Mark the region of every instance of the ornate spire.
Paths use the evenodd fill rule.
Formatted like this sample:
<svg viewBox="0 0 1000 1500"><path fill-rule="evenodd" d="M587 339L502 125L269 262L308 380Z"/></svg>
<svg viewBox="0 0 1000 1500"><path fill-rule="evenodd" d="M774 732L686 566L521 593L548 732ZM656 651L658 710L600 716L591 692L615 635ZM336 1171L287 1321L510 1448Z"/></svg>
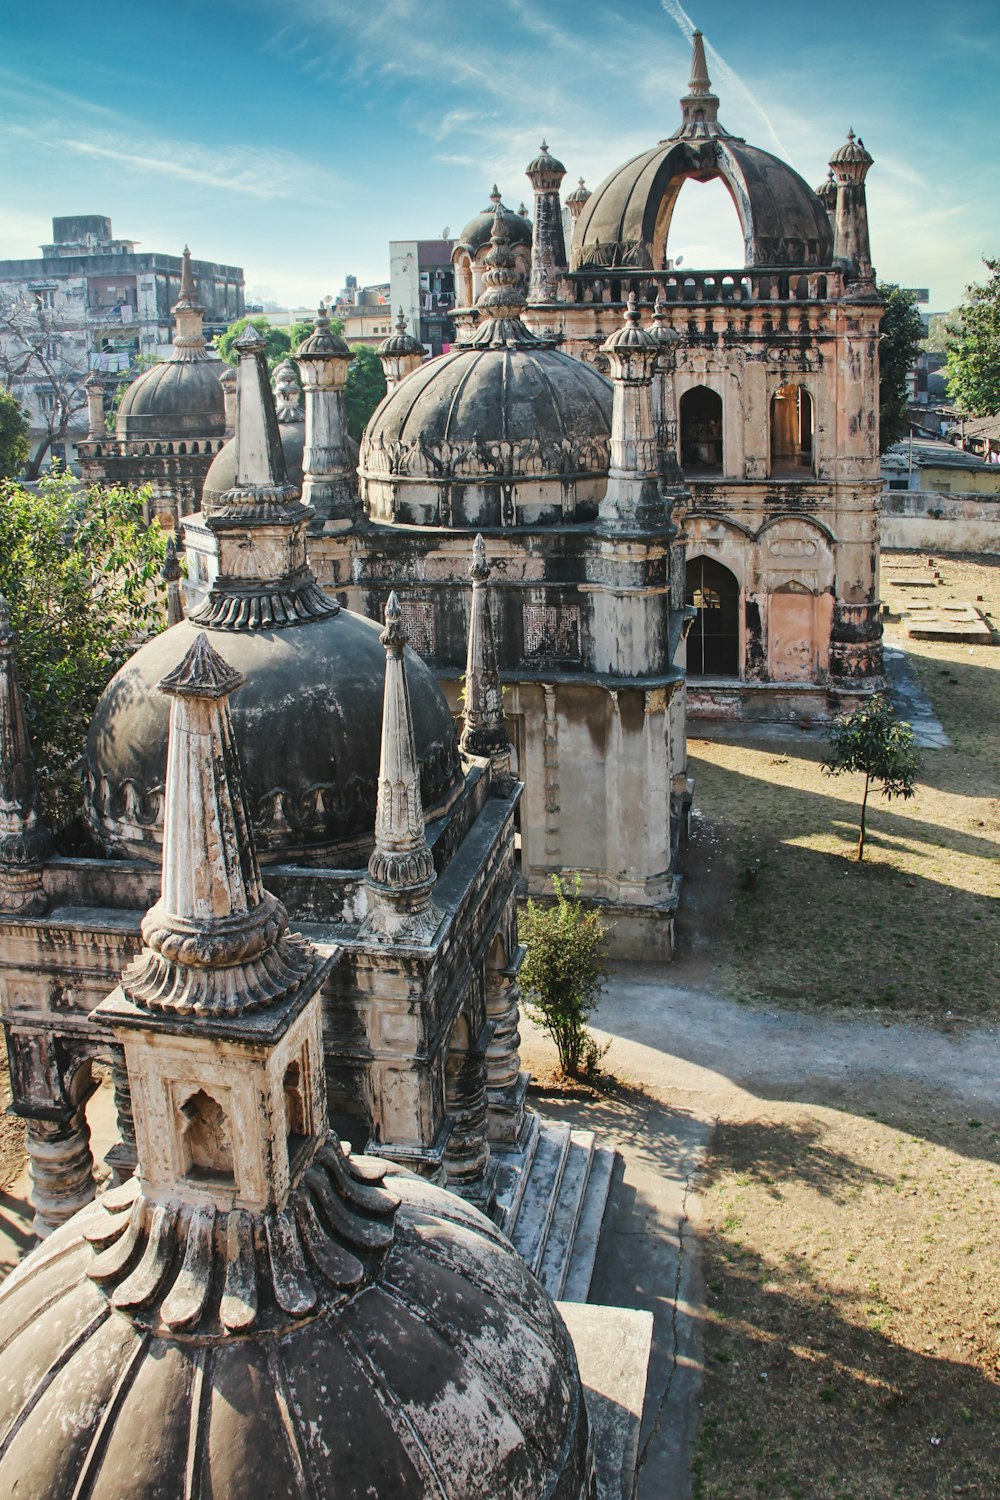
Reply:
<svg viewBox="0 0 1000 1500"><path fill-rule="evenodd" d="M167 539L163 565L161 569L161 578L167 590L167 619L168 627L172 627L185 618L180 583L182 574L174 537L171 533Z"/></svg>
<svg viewBox="0 0 1000 1500"><path fill-rule="evenodd" d="M381 640L386 652L386 663L382 737L375 826L375 847L369 861L366 883L371 905L365 929L381 940L426 944L433 938L441 918L430 897L436 879L433 858L426 839L420 788L420 772L415 751L404 655L407 640L398 596L392 591L387 602Z"/></svg>
<svg viewBox="0 0 1000 1500"><path fill-rule="evenodd" d="M522 280L510 249L508 228L502 209L497 202L494 211L490 250L486 256L482 290L476 304L482 321L466 343L478 347L496 346L535 348L550 346L553 341L541 338L531 332L521 320L527 301L522 286Z"/></svg>
<svg viewBox="0 0 1000 1500"><path fill-rule="evenodd" d="M566 203L574 222L578 220L586 204L592 195L591 191L587 188L583 177L578 178L578 186L566 197Z"/></svg>
<svg viewBox="0 0 1000 1500"><path fill-rule="evenodd" d="M144 952L123 974L122 987L127 997L142 1009L205 1016L223 1016L252 1011L275 1003L309 982L321 960L299 937L288 935L284 906L263 889L227 699L244 681L212 647L206 634L200 633L179 665L162 679L159 690L171 696L165 799L162 896L143 921Z"/></svg>
<svg viewBox="0 0 1000 1500"><path fill-rule="evenodd" d="M473 558L470 570L472 594L465 683L464 724L459 744L462 751L469 755L489 758L492 765L491 789L496 796L507 797L514 786L510 760L510 744L504 721L502 696L487 585L491 570L486 558L485 543L482 535L477 535L473 547Z"/></svg>
<svg viewBox="0 0 1000 1500"><path fill-rule="evenodd" d="M338 611L339 607L322 593L308 564L304 530L314 512L299 502L299 490L289 482L267 368L264 339L252 324L233 345L238 355L235 446L236 467L235 486L224 494L220 505L204 522L218 539L219 567L209 595L191 618L199 624L220 629L283 628Z"/></svg>
<svg viewBox="0 0 1000 1500"><path fill-rule="evenodd" d="M301 403L301 391L296 367L291 359L285 359L275 367L272 377L272 389L275 400L276 416L279 424L293 424L304 423L305 418Z"/></svg>
<svg viewBox="0 0 1000 1500"><path fill-rule="evenodd" d="M853 130L849 129L846 143L833 154L829 163L837 183L834 259L845 267L847 282L865 286L868 295L874 295L875 274L872 268L865 181L874 159Z"/></svg>
<svg viewBox="0 0 1000 1500"><path fill-rule="evenodd" d="M668 139L674 140L737 139L721 125L718 119L719 98L712 92L702 34L698 29L692 32L692 61L688 92L680 101L682 109L682 123Z"/></svg>
<svg viewBox="0 0 1000 1500"><path fill-rule="evenodd" d="M607 490L599 508L599 522L617 530L664 530L668 522L659 494L657 445L651 386L662 347L641 324L635 291L630 292L623 325L600 346L608 357L614 389L612 414L611 465Z"/></svg>
<svg viewBox="0 0 1000 1500"><path fill-rule="evenodd" d="M661 286L658 290L651 319L651 326L648 331L651 338L660 346L661 352L671 349L675 349L681 341L680 336L674 328L667 323L666 318L667 300L663 289Z"/></svg>
<svg viewBox="0 0 1000 1500"><path fill-rule="evenodd" d="M198 301L192 269L190 249L185 245L182 257L180 288L178 300L171 310L176 320L176 326L171 357L175 361L191 362L209 359L203 332L203 317L205 309Z"/></svg>
<svg viewBox="0 0 1000 1500"><path fill-rule="evenodd" d="M400 306L394 330L377 348L377 354L383 368L389 391L423 362L426 352L422 343L410 333L403 310Z"/></svg>
<svg viewBox="0 0 1000 1500"><path fill-rule="evenodd" d="M557 298L559 277L567 271L567 264L561 204L559 194L566 168L548 150L547 144L543 141L539 155L527 166L526 173L534 189L534 211L529 299L533 304L553 302Z"/></svg>
<svg viewBox="0 0 1000 1500"><path fill-rule="evenodd" d="M51 836L43 820L14 655L14 638L6 602L0 595L0 911L9 914L39 914L48 905L42 879L42 865L52 846Z"/></svg>

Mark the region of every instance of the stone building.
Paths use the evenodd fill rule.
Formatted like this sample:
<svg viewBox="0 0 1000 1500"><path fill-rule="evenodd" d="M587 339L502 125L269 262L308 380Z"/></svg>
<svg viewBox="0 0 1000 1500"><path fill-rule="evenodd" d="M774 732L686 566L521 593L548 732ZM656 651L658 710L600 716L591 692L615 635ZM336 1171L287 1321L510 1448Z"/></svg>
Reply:
<svg viewBox="0 0 1000 1500"><path fill-rule="evenodd" d="M878 596L878 342L881 311L869 250L864 180L873 159L853 134L831 160L831 178L818 196L785 162L731 134L719 120L700 33L695 33L690 89L681 102L682 121L668 138L622 165L582 201L571 193L575 222L571 246L565 244L558 200L564 167L544 150L528 169L535 202L529 298L524 320L531 329L561 333L565 350L604 368L603 343L633 293L673 338L660 363L655 400L662 447L676 449L689 491L676 505L675 519L687 535L686 603L697 612L688 645L689 706L693 712L772 717L821 716L881 682L881 653ZM670 268L668 234L678 193L685 180L724 182L739 217L747 252L742 268L686 272Z"/></svg>
<svg viewBox="0 0 1000 1500"><path fill-rule="evenodd" d="M234 483L203 521L217 554L214 577L195 612L142 647L110 683L95 713L85 751L87 856L56 854L40 822L8 631L0 646L0 876L0 996L16 1110L25 1117L39 1229L59 1224L94 1191L84 1107L95 1057L116 1068L122 1151L128 1155L132 1106L111 1030L92 1014L114 974L137 952L142 914L161 894L169 706L156 684L170 678L202 634L244 680L232 711L258 853L276 895L322 953L339 955L322 986L327 1089L342 1135L460 1190L518 1238L535 1161L553 1198L562 1192L563 1169L576 1197L567 1241L547 1272L558 1291L572 1270L575 1218L587 1193L602 1207L612 1159L587 1135L545 1132L525 1105L526 1078L518 1064L519 965L513 823L521 793L499 744L503 726L483 716L484 686L465 757L460 756L453 718L430 670L404 644L402 612L390 596L385 629L342 608L318 587L306 556L305 535L312 514L288 479L261 337L251 328L240 339ZM543 1268L551 1212L546 1201L529 1263ZM495 680L491 649L473 635L473 672ZM323 356L313 339L303 358Z"/></svg>
<svg viewBox="0 0 1000 1500"><path fill-rule="evenodd" d="M0 303L25 303L38 308L34 326L51 345L51 360L34 361L18 384L18 394L29 411L32 438L38 444L51 426L50 403L74 394L76 416L52 455L71 466L76 464L76 441L88 434L88 407L82 395L76 396L89 370L111 383L130 369L138 355L156 355L170 351L171 307L180 299L183 262L179 256L137 250L136 242L114 238L110 219L99 214L53 218L53 242L41 247L41 258L0 260ZM221 332L244 313L244 280L242 268L197 260L189 267L210 335ZM8 344L12 335L0 329L0 340ZM45 366L50 364L57 377L54 384Z"/></svg>
<svg viewBox="0 0 1000 1500"><path fill-rule="evenodd" d="M157 516L170 526L177 526L181 517L200 509L204 481L214 458L224 444L226 431L226 400L221 378L226 367L207 348L203 329L204 307L198 299L189 248L184 247L179 297L171 310L177 323L169 358L146 369L127 389L117 412L114 437L109 436L105 426L102 388L93 375L87 386L89 420L87 442L77 443L81 475L87 483L151 488L150 518Z"/></svg>
<svg viewBox="0 0 1000 1500"><path fill-rule="evenodd" d="M13 1272L0 1291L0 1490L7 1495L115 1497L289 1495L505 1500L595 1500L594 1447L584 1389L570 1333L552 1301L495 1226L453 1194L378 1160L346 1152L327 1120L322 990L342 961L342 950L289 932L286 908L264 886L252 839L253 797L244 790L230 697L244 681L202 633L184 632L181 656L159 682L170 703L160 898L142 920L139 951L90 1019L123 1056L122 1087L132 1102L137 1171L63 1226ZM385 640L397 684L386 691L386 725L405 707L405 669L397 615L391 612ZM380 835L397 843L377 869L389 910L399 894L391 866L401 830L389 806L380 810ZM618 1341L637 1315L599 1308L598 1339ZM383 758L383 773L408 775L406 749ZM625 1445L620 1435L608 1467L622 1484Z"/></svg>

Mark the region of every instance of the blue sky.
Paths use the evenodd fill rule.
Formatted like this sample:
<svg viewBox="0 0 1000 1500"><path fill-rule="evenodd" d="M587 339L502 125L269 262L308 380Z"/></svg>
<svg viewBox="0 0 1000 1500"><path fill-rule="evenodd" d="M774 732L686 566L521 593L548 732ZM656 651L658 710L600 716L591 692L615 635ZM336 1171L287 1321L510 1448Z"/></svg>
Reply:
<svg viewBox="0 0 1000 1500"><path fill-rule="evenodd" d="M813 186L823 180L829 155L853 125L876 159L868 180L874 261L880 276L931 289L931 308L951 307L980 269L979 256L1000 253L1000 13L995 0L878 0L867 7L703 0L518 0L212 0L108 6L51 0L43 8L4 6L0 55L0 258L36 254L53 214L107 213L118 236L138 239L146 249L178 251L187 240L199 257L243 265L249 285L302 305L336 290L351 270L364 281L388 279L388 239L455 233L486 201L494 178L512 207L531 192L522 171L544 135L568 168L568 187L582 174L593 187L615 166L672 131L688 75L690 22L704 30L722 122L731 130L791 161ZM680 198L670 247L691 265L735 264L739 242L734 212L721 187L688 184Z"/></svg>

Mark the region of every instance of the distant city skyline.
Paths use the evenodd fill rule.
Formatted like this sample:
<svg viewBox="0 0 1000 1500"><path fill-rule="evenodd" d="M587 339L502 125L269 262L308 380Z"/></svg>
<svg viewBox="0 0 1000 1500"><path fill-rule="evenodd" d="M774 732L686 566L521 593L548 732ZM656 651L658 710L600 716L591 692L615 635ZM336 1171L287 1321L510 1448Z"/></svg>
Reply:
<svg viewBox="0 0 1000 1500"><path fill-rule="evenodd" d="M672 132L688 77L691 25L703 30L721 119L730 130L787 160L815 187L852 126L876 158L868 183L873 257L880 278L930 290L930 310L951 308L982 271L981 256L1000 254L1000 134L992 94L1000 57L1000 17L990 0L957 0L950 6L895 0L817 20L769 0L750 11L736 0L618 0L613 9L592 0L514 0L465 8L449 0L384 0L364 8L338 0L300 0L293 11L267 0L151 1L122 15L52 0L43 17L21 6L2 22L5 61L0 67L0 153L5 184L0 257L34 256L50 238L52 215L107 213L117 236L177 254L186 241L196 257L244 266L247 284L296 307L337 291L352 272L362 284L388 280L388 240L454 235L485 205L494 179L510 207L531 199L523 169L544 137L567 167L567 192L582 174L592 189L613 167ZM736 213L720 183L684 186L668 250L691 267L743 263Z"/></svg>

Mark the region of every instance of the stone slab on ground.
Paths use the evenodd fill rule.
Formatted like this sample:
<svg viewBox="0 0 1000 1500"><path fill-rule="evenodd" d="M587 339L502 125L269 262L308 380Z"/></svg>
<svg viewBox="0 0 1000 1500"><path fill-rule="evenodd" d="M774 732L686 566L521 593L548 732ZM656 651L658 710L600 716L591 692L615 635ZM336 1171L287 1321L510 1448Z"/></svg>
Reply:
<svg viewBox="0 0 1000 1500"><path fill-rule="evenodd" d="M653 1329L653 1314L633 1309L560 1302L558 1306L574 1343L593 1433L597 1481L597 1500L631 1500L634 1495L640 1431Z"/></svg>
<svg viewBox="0 0 1000 1500"><path fill-rule="evenodd" d="M914 605L908 612L905 628L908 635L913 639L947 641L971 644L992 645L993 637L990 627L978 609L969 601L958 600L942 604L928 602Z"/></svg>

